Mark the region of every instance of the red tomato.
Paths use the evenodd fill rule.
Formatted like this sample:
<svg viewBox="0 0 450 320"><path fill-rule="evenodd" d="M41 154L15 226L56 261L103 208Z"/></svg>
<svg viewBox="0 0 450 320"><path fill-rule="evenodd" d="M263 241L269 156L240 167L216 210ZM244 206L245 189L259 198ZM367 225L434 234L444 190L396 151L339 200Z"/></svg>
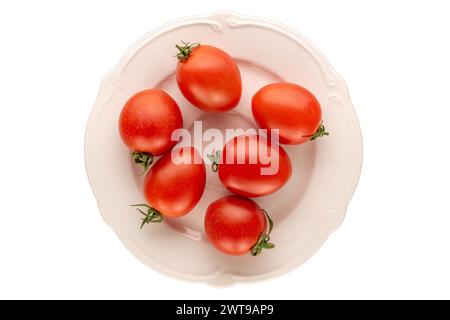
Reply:
<svg viewBox="0 0 450 320"><path fill-rule="evenodd" d="M290 160L288 155L282 147L262 136L256 135L243 135L234 138L227 143L222 150L218 166L218 171L219 177L223 185L230 191L236 194L246 197L257 197L270 194L280 189L289 179L292 173ZM212 159L217 162L217 158Z"/></svg>
<svg viewBox="0 0 450 320"><path fill-rule="evenodd" d="M142 225L149 222L161 222L161 216L166 217L179 217L185 215L194 208L201 198L205 188L206 178L206 172L204 164L199 153L192 147L185 147L176 149L160 158L151 168L147 174L144 181L144 194L149 205L143 205L148 209L146 214L141 211L145 216Z"/></svg>
<svg viewBox="0 0 450 320"><path fill-rule="evenodd" d="M242 91L242 86L240 73L237 65L233 59L225 52L213 46L193 44L194 45L184 44L184 46L176 46L181 51L177 56L179 60L176 72L176 78L180 90L187 100L197 107L205 111L217 112L226 111L236 107L239 102Z"/></svg>
<svg viewBox="0 0 450 320"><path fill-rule="evenodd" d="M181 112L175 100L162 90L158 89L151 89L137 93L128 100L122 110L119 121L119 130L122 140L130 149L134 151L133 155L135 162L144 165L145 169L151 164L153 156L158 156L168 152L174 147L177 142L170 139L173 131L183 126L183 121Z"/></svg>
<svg viewBox="0 0 450 320"><path fill-rule="evenodd" d="M322 116L320 104L313 94L303 87L290 83L273 83L262 88L252 97L252 110L254 118L261 128L268 129L279 129L279 139L280 143L289 144L300 144L324 135L328 135L322 123Z"/></svg>
<svg viewBox="0 0 450 320"><path fill-rule="evenodd" d="M269 235L272 228L272 222L266 212L259 207L256 203L249 199L237 196L226 196L210 204L205 215L204 228L209 241L211 242L213 246L222 252L231 255L242 255L251 251L252 255L260 255L262 248L274 248L273 244L269 243L270 237ZM266 233L266 216L270 225L268 233Z"/></svg>

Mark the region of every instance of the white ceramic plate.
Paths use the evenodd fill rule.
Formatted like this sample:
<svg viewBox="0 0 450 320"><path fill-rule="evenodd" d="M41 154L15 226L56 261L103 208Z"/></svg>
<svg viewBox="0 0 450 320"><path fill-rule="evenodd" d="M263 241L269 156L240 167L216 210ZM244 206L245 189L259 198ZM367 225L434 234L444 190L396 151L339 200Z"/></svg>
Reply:
<svg viewBox="0 0 450 320"><path fill-rule="evenodd" d="M307 40L297 32L285 26L262 19L227 13L221 13L178 20L144 36L128 51L113 70L106 76L88 122L85 139L85 158L88 177L98 202L100 212L106 223L113 229L124 244L137 258L150 267L165 274L188 280L202 281L217 285L264 279L279 275L299 266L315 253L327 238L343 221L347 206L357 184L362 164L362 145L360 129L345 83L335 72L321 53ZM228 193L220 184L216 175L208 169L207 185L203 198L194 210L186 216L175 220L166 219L166 223L149 225L140 231L140 216L129 204L145 202L141 189L142 179L119 135L117 127L119 114L123 105L130 96L140 90L155 87L164 88L179 104L183 113L185 128L191 128L193 120L202 119L204 128L215 127L221 129L239 127L257 127L251 115L250 101L253 94L263 85L280 80L297 83L307 88L315 94L322 105L323 119L330 136L298 146L285 147L293 164L293 174L288 184L279 191L267 197L257 198L256 202L270 213L276 224L271 237L277 248L266 251L259 257L246 256L234 257L217 252L207 241L203 231L203 215L209 203ZM243 81L243 94L239 107L226 114L207 114L190 105L177 88L174 76L177 60L173 57L176 52L174 45L182 40L213 45L222 48L238 61Z"/></svg>

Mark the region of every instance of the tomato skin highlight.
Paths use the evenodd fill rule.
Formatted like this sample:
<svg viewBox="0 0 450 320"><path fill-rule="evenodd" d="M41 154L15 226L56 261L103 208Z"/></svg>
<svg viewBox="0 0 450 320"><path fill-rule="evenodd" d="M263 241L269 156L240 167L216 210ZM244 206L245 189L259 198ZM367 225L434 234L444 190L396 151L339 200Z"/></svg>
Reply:
<svg viewBox="0 0 450 320"><path fill-rule="evenodd" d="M288 155L282 147L262 136L258 135L243 135L234 138L227 142L223 149L218 169L219 178L224 186L230 191L241 196L248 197L257 197L270 194L278 190L286 184L292 173L292 166ZM275 161L278 156L278 170L271 175L262 175L261 169L270 167L272 162L265 163L268 159L263 159L260 155L261 149L264 156L267 154Z"/></svg>
<svg viewBox="0 0 450 320"><path fill-rule="evenodd" d="M119 120L119 131L122 139L129 149L138 152L145 152L157 156L164 154L171 150L177 142L171 140L172 131L183 127L183 121L181 111L175 100L165 92L159 89L150 89L139 92L131 97L124 106L121 112Z"/></svg>
<svg viewBox="0 0 450 320"><path fill-rule="evenodd" d="M252 248L257 242L260 236L266 229L266 219L262 210L256 203L249 199L234 195L224 197L210 204L205 215L204 227L208 240L215 248L224 253L237 256L249 253Z"/></svg>
<svg viewBox="0 0 450 320"><path fill-rule="evenodd" d="M220 112L227 111L237 106L240 100L242 92L242 85L240 71L235 61L225 52L215 47L206 45L200 45L197 47L193 48L188 58L184 61L179 61L176 71L176 78L179 89L187 100L195 106L205 111L216 112Z"/></svg>
<svg viewBox="0 0 450 320"><path fill-rule="evenodd" d="M268 129L279 129L279 142L285 144L301 144L309 140L316 132L321 124L322 114L320 104L314 95L306 89L298 85L291 83L280 82L270 84L260 89L252 98L252 112L255 120L261 128Z"/></svg>
<svg viewBox="0 0 450 320"><path fill-rule="evenodd" d="M206 181L206 172L205 167L200 155L194 147L183 147L166 154L162 157L151 167L144 180L144 194L149 205L160 212L165 217L179 217L184 215L193 209L200 200L204 192ZM172 159L172 153L176 153L180 156L176 159L185 160L186 163L178 163ZM199 163L194 163L193 158L198 159Z"/></svg>

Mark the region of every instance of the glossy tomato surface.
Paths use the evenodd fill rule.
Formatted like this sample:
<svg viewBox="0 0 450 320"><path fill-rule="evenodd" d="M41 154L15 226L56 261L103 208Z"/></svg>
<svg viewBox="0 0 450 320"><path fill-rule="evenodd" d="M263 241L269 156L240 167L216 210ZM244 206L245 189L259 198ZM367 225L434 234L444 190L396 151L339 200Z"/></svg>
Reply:
<svg viewBox="0 0 450 320"><path fill-rule="evenodd" d="M289 179L292 172L290 159L288 155L282 147L262 136L258 135L243 135L234 138L227 142L223 149L218 169L219 178L224 186L230 191L236 194L246 197L257 197L270 194L280 189Z"/></svg>
<svg viewBox="0 0 450 320"><path fill-rule="evenodd" d="M129 149L138 152L146 152L156 156L161 155L171 150L177 142L171 140L172 132L176 129L182 128L183 124L181 111L173 98L163 91L159 89L152 89L138 92L128 100L122 110L119 120L119 131L122 139Z"/></svg>
<svg viewBox="0 0 450 320"><path fill-rule="evenodd" d="M213 246L222 252L231 255L242 255L250 252L251 248L257 243L260 236L266 229L266 219L262 210L256 203L249 199L237 196L227 196L216 201L210 204L206 212L204 224L206 234L208 239Z"/></svg>
<svg viewBox="0 0 450 320"><path fill-rule="evenodd" d="M197 107L205 111L216 112L220 112L229 110L237 106L241 97L242 91L242 86L240 72L236 63L227 53L215 47L206 45L202 45L193 48L186 60L179 62L176 71L176 79L180 90L187 100Z"/></svg>
<svg viewBox="0 0 450 320"><path fill-rule="evenodd" d="M144 182L144 194L149 205L160 212L165 217L178 217L186 214L195 207L201 198L205 189L206 177L205 167L200 155L194 147L183 147L166 154L157 161L149 171L146 176Z"/></svg>
<svg viewBox="0 0 450 320"><path fill-rule="evenodd" d="M279 142L285 144L300 144L309 140L316 132L321 124L322 114L320 104L314 95L306 89L296 84L282 82L270 84L260 89L252 98L252 112L255 120L261 128L268 129L279 129Z"/></svg>

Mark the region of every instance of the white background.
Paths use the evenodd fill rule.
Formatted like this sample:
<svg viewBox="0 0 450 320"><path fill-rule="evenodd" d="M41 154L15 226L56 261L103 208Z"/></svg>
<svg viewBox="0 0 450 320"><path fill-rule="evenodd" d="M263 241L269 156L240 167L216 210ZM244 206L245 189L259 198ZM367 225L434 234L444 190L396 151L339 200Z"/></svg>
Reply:
<svg viewBox="0 0 450 320"><path fill-rule="evenodd" d="M216 1L48 1L0 1L0 137L1 141L0 176L0 298L193 298L450 298L450 141L448 124L450 116L450 5L445 1ZM346 220L312 259L295 271L270 281L220 288L170 279L147 268L131 256L101 219L85 173L83 154L84 128L102 78L135 40L145 33L168 21L191 14L208 13L221 10L229 10L273 19L294 27L315 43L347 82L362 126L364 145L364 163L360 183L349 208Z"/></svg>

